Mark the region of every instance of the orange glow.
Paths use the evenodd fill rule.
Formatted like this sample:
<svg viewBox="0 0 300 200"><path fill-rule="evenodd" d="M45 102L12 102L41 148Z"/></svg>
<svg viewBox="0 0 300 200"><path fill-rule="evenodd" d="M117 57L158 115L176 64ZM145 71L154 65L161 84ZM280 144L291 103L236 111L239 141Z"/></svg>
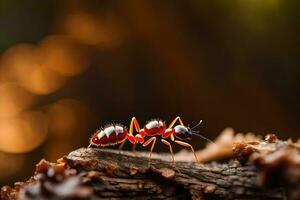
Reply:
<svg viewBox="0 0 300 200"><path fill-rule="evenodd" d="M47 122L43 114L40 112L34 111L36 112L28 112L23 114L19 117L7 119L2 119L0 122L0 151L12 153L22 153L30 151L38 146L46 139L47 133Z"/></svg>
<svg viewBox="0 0 300 200"><path fill-rule="evenodd" d="M98 28L97 19L94 17L86 13L75 13L77 14L69 15L67 16L64 21L64 28L66 33L76 40L77 40L86 44L93 45L101 43L99 39L99 33L100 35Z"/></svg>
<svg viewBox="0 0 300 200"><path fill-rule="evenodd" d="M13 117L19 114L26 109L32 105L35 101L35 99L32 94L31 94L17 84L15 83L2 83L4 84L0 84L0 111L1 109L0 115L0 119L2 118Z"/></svg>
<svg viewBox="0 0 300 200"><path fill-rule="evenodd" d="M32 45L25 44L21 44L13 47L7 50L3 56L1 64L2 70L5 73L6 71L4 79L18 82L18 83L29 91L36 94L48 94L53 92L57 90L62 86L64 82L64 78L53 71L45 67L41 63L41 58L39 53L36 47Z"/></svg>
<svg viewBox="0 0 300 200"><path fill-rule="evenodd" d="M65 37L61 36L49 36L42 41L39 48L43 65L61 75L66 76L71 76L76 75L84 71L88 66L89 60L86 53L80 49L79 45L77 45L69 39Z"/></svg>
<svg viewBox="0 0 300 200"><path fill-rule="evenodd" d="M73 136L74 134L82 132L82 131L87 129L88 119L89 121L90 112L86 106L80 102L76 100L72 99L62 99L50 107L47 113L48 115L48 120L50 125L51 123L51 126L49 126L51 133L56 134L61 136L59 137L64 137L64 136L68 138L69 141L69 136ZM80 136L76 136L77 138Z"/></svg>
<svg viewBox="0 0 300 200"><path fill-rule="evenodd" d="M123 39L124 31L125 30L121 30L119 22L112 16L107 17L105 18L97 16L94 16L88 13L82 12L76 12L76 13L65 16L63 18L62 28L65 33L74 39L84 44L91 45L97 45L101 47L110 47L114 48L120 45Z"/></svg>
<svg viewBox="0 0 300 200"><path fill-rule="evenodd" d="M31 69L32 67L36 65L36 52L35 47L34 45L26 44L19 44L12 47L5 51L1 58L1 74L2 80L7 81L13 80L17 78L16 75L24 73L27 75L27 69Z"/></svg>
<svg viewBox="0 0 300 200"><path fill-rule="evenodd" d="M48 94L53 92L57 90L65 83L65 79L61 76L50 70L44 67L40 66L35 68L30 72L30 76L31 77L27 78L23 75L24 76L20 77L20 81L25 88L32 92L36 94Z"/></svg>

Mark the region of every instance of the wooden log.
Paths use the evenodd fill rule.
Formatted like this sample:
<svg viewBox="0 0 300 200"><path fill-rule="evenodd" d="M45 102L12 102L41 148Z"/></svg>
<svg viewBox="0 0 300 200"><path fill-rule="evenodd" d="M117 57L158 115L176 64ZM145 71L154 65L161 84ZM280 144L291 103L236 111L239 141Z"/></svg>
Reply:
<svg viewBox="0 0 300 200"><path fill-rule="evenodd" d="M66 159L68 164L71 168L80 169L82 177L86 177L86 183L93 183L97 191L97 196L103 198L113 198L122 199L126 198L130 199L134 198L139 199L187 199L191 198L196 199L285 199L286 194L283 188L262 189L256 185L256 178L258 170L253 164L241 165L237 160L222 164L218 163L203 164L192 162L176 162L175 166L169 159L169 155L160 155L154 154L150 167L148 165L148 155L144 153L140 153L136 156L129 152L113 150L107 150L96 148L82 148L70 153Z"/></svg>
<svg viewBox="0 0 300 200"><path fill-rule="evenodd" d="M300 142L280 141L273 135L269 135L264 141L244 143L237 142L233 144L233 152L236 157L222 162L197 163L192 160L192 154L179 153L175 157L176 163L172 162L169 154L160 154L154 153L150 166L148 162L148 152L139 152L135 156L132 152L97 148L81 148L73 151L55 163L51 163L43 160L38 164L35 174L26 182L18 182L12 187L6 186L1 188L0 199L19 199L23 200L34 199L158 199L238 199L242 200L261 199L283 200L287 199L300 200ZM213 158L218 157L214 147L210 147L206 150L200 151L200 155L206 152L215 152ZM217 151L222 151L219 143Z"/></svg>

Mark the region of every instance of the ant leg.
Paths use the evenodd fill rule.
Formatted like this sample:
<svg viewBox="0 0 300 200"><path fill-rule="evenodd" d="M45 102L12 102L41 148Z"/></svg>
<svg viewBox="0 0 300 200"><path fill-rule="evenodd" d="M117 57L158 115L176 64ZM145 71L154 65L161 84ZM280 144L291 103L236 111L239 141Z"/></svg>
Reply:
<svg viewBox="0 0 300 200"><path fill-rule="evenodd" d="M169 144L171 143L163 139L160 140L166 145L169 146L170 151L172 159L172 161L174 165L174 166L181 175L181 171L177 168L176 163L174 157L173 149L171 144Z"/></svg>
<svg viewBox="0 0 300 200"><path fill-rule="evenodd" d="M184 125L180 117L178 115L170 124L168 128L170 129L174 126L177 121L179 121L180 125Z"/></svg>
<svg viewBox="0 0 300 200"><path fill-rule="evenodd" d="M133 130L134 132L133 128L135 128L135 129L139 134L140 132L140 127L138 122L136 118L134 117L132 117L129 129L128 138L129 141L133 144L137 143L138 142L133 134Z"/></svg>
<svg viewBox="0 0 300 200"><path fill-rule="evenodd" d="M132 153L135 155L133 156L137 156L136 145L136 143L132 145Z"/></svg>
<svg viewBox="0 0 300 200"><path fill-rule="evenodd" d="M168 128L168 129L172 129L176 122L179 121L180 125L184 125L180 117L178 115L170 124ZM173 133L170 135L171 140L174 141L175 139Z"/></svg>
<svg viewBox="0 0 300 200"><path fill-rule="evenodd" d="M196 162L198 162L198 159L193 147L192 146L191 144L181 141L177 140L173 141L180 145L185 147L189 147L193 153L195 158Z"/></svg>
<svg viewBox="0 0 300 200"><path fill-rule="evenodd" d="M90 148L92 145L92 143L90 143L87 148Z"/></svg>
<svg viewBox="0 0 300 200"><path fill-rule="evenodd" d="M173 134L171 134L170 137L172 141L175 141L175 138Z"/></svg>
<svg viewBox="0 0 300 200"><path fill-rule="evenodd" d="M132 151L135 156L137 156L136 147L136 143L134 143L132 147ZM119 152L120 154L120 152L123 148L125 143L126 143L127 140L126 140L120 144L118 148Z"/></svg>
<svg viewBox="0 0 300 200"><path fill-rule="evenodd" d="M169 148L171 155L172 161L175 165L175 161L173 151L171 144L167 141L163 139L161 139L161 143L162 141L165 145L169 146Z"/></svg>
<svg viewBox="0 0 300 200"><path fill-rule="evenodd" d="M136 131L139 132L140 132L140 126L136 118L134 117L132 117L129 130L129 135L132 135L133 133L133 126L134 126Z"/></svg>
<svg viewBox="0 0 300 200"><path fill-rule="evenodd" d="M124 145L126 142L126 140L125 140L119 145L118 150L121 151L123 149Z"/></svg>
<svg viewBox="0 0 300 200"><path fill-rule="evenodd" d="M156 137L154 137L156 136L152 137L146 141L143 145L143 147L144 147L148 146L152 141L152 143L149 156L148 165L150 167L151 160L152 154L152 152L154 148L156 141Z"/></svg>

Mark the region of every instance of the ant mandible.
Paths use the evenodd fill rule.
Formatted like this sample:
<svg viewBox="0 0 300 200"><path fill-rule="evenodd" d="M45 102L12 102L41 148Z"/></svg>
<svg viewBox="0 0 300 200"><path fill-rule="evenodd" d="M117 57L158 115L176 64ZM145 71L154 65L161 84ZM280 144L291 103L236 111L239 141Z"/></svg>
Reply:
<svg viewBox="0 0 300 200"><path fill-rule="evenodd" d="M141 130L139 123L135 117L132 118L129 129L128 133L127 128L122 125L118 124L112 124L105 127L97 131L91 138L89 148L91 145L100 146L112 146L120 143L122 147L127 139L133 144L140 143L144 147L151 145L149 157L149 166L150 164L153 150L157 140L157 136L161 136L161 142L167 146L168 146L171 154L172 161L175 163L174 155L173 150L171 143L164 139L169 138L174 142L182 146L190 148L194 155L196 162L198 162L198 159L192 145L181 140L190 140L194 134L201 137L211 142L213 142L197 133L199 133L193 129L200 125L202 121L192 128L184 125L180 117L178 116L171 122L168 128L166 127L166 123L159 119L154 119L147 122L145 126ZM145 136L151 137L146 141L144 140ZM134 127L137 133L137 134L133 136ZM174 126L177 121L179 121L179 125Z"/></svg>

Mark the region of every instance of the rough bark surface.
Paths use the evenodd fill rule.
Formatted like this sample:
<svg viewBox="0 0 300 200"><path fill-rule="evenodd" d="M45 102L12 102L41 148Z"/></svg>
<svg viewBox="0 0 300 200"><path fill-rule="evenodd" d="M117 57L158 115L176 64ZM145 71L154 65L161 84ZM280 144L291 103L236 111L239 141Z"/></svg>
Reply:
<svg viewBox="0 0 300 200"><path fill-rule="evenodd" d="M35 173L28 181L15 183L14 187L6 186L2 187L0 193L0 199L19 199L23 200L34 199L44 200L53 199L65 200L70 199L205 199L234 199L247 200L251 199L278 200L284 199L300 200L300 142L294 143L290 140L286 141L278 140L275 135L267 135L265 140L254 142L234 142L233 147L233 157L223 162L214 161L203 164L194 162L192 153L180 153L175 156L176 164L171 161L170 154L153 154L151 164L148 163L148 152L139 152L135 155L127 151L110 150L101 148L81 148L60 159L55 163L51 163L44 160L37 164ZM219 144L207 148L197 153L214 152L213 160L224 151ZM206 156L204 160L210 160Z"/></svg>
<svg viewBox="0 0 300 200"><path fill-rule="evenodd" d="M71 168L80 169L82 177L86 177L86 181L94 187L97 192L97 197L104 198L117 198L164 199L168 198L175 199L186 199L190 198L199 199L286 199L286 194L283 188L264 189L257 187L256 178L258 170L254 165L250 164L242 165L236 161L222 164L218 163L202 164L191 162L176 162L176 166L168 160L169 155L154 155L150 168L148 165L148 155L141 153L137 156L125 151L120 152L116 150L106 150L95 148L86 149L82 148L70 153L66 159L68 164Z"/></svg>

